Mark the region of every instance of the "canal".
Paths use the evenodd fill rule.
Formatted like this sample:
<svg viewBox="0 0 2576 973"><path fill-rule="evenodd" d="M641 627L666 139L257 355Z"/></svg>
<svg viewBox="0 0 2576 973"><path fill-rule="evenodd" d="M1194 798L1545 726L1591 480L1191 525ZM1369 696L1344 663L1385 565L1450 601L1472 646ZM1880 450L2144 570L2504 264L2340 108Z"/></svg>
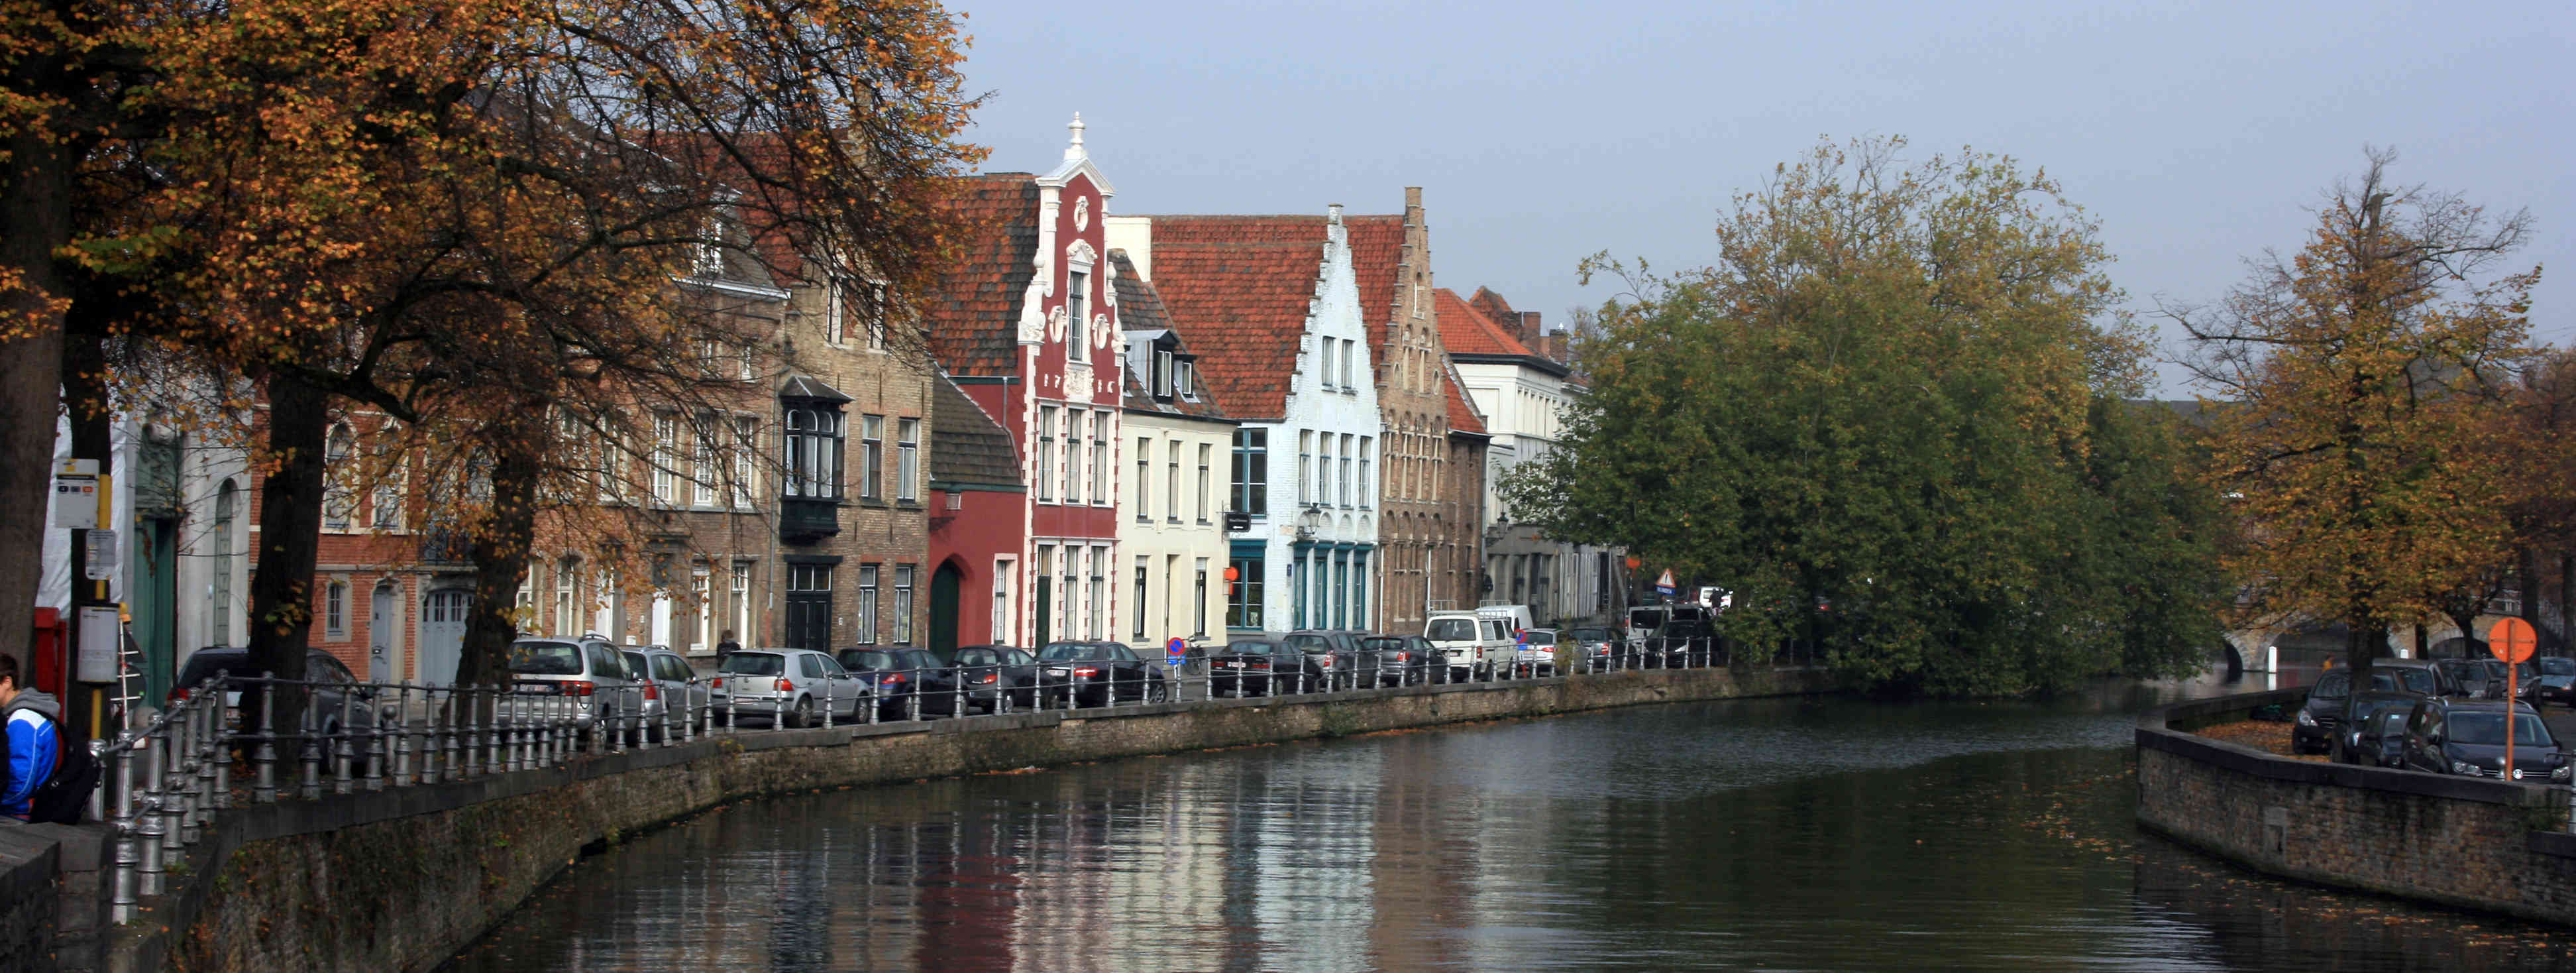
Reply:
<svg viewBox="0 0 2576 973"><path fill-rule="evenodd" d="M1755 700L1648 707L1546 719L1275 745L768 799L719 809L580 861L450 966L471 973L546 970L1769 970L2248 970L2555 969L2576 961L2567 938L2532 927L2265 880L2141 833L2132 825L2131 717L2161 699L2241 690L2202 683L2104 686L2087 698L2046 703L1882 703L1846 698Z"/></svg>

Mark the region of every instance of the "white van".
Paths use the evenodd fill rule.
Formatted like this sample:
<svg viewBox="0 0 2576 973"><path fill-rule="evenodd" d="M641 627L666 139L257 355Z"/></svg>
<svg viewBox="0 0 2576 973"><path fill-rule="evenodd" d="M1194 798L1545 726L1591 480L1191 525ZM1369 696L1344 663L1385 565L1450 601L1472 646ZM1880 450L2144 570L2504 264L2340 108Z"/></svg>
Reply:
<svg viewBox="0 0 2576 973"><path fill-rule="evenodd" d="M1449 667L1449 682L1489 679L1499 666L1507 665L1514 649L1512 636L1504 621L1468 611L1432 612L1425 622L1424 637L1431 642Z"/></svg>
<svg viewBox="0 0 2576 973"><path fill-rule="evenodd" d="M1479 608L1477 612L1481 617L1502 621L1505 626L1505 634L1509 637L1517 637L1519 633L1534 627L1531 611L1526 605L1487 605Z"/></svg>

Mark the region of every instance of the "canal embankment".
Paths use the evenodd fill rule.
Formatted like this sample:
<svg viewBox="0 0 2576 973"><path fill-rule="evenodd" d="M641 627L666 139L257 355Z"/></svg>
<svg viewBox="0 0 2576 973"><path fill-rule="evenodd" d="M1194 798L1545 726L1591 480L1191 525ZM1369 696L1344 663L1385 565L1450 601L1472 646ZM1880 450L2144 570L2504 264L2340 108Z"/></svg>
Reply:
<svg viewBox="0 0 2576 973"><path fill-rule="evenodd" d="M218 816L207 839L190 848L186 865L109 944L103 965L110 970L425 970L482 934L579 856L644 830L737 801L768 795L1487 720L1503 720L1659 703L1818 693L1834 688L1824 672L1800 669L1655 670L1492 683L1365 690L1307 697L1229 699L804 730L742 730L669 746L588 757L560 766L309 801L254 805Z"/></svg>
<svg viewBox="0 0 2576 973"><path fill-rule="evenodd" d="M2280 690L2181 703L2145 712L2136 728L2138 820L2143 826L2207 853L2273 876L2561 925L2576 925L2576 835L2569 834L2570 791L2564 787L2440 775L2294 759L2194 734L2192 729L2238 719L2266 705L2297 706L2304 690Z"/></svg>

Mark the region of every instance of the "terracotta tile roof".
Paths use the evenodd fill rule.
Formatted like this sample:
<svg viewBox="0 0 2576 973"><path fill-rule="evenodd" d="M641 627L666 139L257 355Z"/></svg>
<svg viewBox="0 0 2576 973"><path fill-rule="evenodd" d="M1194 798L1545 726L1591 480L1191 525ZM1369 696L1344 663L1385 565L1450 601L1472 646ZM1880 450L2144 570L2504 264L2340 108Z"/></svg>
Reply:
<svg viewBox="0 0 2576 973"><path fill-rule="evenodd" d="M1017 370L1017 327L1026 288L1035 272L1039 188L1028 173L996 173L963 179L950 203L962 216L962 253L941 275L933 290L919 302L933 356L953 374L977 376L1010 375Z"/></svg>
<svg viewBox="0 0 2576 973"><path fill-rule="evenodd" d="M1461 382L1454 365L1448 365L1442 370L1447 393L1449 426L1451 431L1484 435L1486 431L1481 415L1463 394Z"/></svg>
<svg viewBox="0 0 2576 973"><path fill-rule="evenodd" d="M929 461L931 483L935 489L947 484L971 484L988 486L1019 485L1020 465L1011 435L945 375L940 375L933 389L932 432Z"/></svg>
<svg viewBox="0 0 2576 973"><path fill-rule="evenodd" d="M1406 234L1403 215L1345 216L1363 321L1367 329L1369 347L1381 350L1387 346L1387 331L1394 307L1395 291Z"/></svg>
<svg viewBox="0 0 2576 973"><path fill-rule="evenodd" d="M1177 328L1156 286L1140 276L1126 251L1114 248L1106 255L1113 272L1121 329L1129 334L1173 330L1178 353L1187 354L1195 350ZM1127 346L1123 341L1118 347L1122 357L1130 358L1125 369L1124 406L1131 409L1204 418L1224 418L1224 413L1215 396L1204 390L1213 384L1205 359L1198 360L1196 371L1202 391L1195 399L1176 397L1168 402L1156 401L1143 386L1148 376L1139 372L1140 367L1150 368L1150 363L1138 363L1125 354Z"/></svg>
<svg viewBox="0 0 2576 973"><path fill-rule="evenodd" d="M1461 299L1451 290L1442 288L1435 291L1435 309L1442 343L1450 354L1533 356L1533 352L1489 316Z"/></svg>
<svg viewBox="0 0 2576 973"><path fill-rule="evenodd" d="M1153 216L1153 282L1171 319L1197 355L1203 380L1226 415L1249 420L1282 417L1322 259L1327 230L1322 216Z"/></svg>

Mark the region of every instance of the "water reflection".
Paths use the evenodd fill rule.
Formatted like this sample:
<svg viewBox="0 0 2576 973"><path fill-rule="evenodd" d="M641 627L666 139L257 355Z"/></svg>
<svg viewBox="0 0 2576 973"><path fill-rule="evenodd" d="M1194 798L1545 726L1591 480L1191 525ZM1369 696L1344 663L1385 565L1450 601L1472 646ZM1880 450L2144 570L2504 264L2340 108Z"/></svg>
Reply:
<svg viewBox="0 0 2576 973"><path fill-rule="evenodd" d="M2156 698L2218 687L2120 687L2058 705L1893 705L1841 699L1682 705L803 795L728 807L580 863L455 964L467 971L563 969L1027 970L1704 969L2292 969L2519 968L2564 954L2435 919L2384 932L2392 907L2236 875L2216 884L2185 874L2197 856L2135 838L2128 712Z"/></svg>

